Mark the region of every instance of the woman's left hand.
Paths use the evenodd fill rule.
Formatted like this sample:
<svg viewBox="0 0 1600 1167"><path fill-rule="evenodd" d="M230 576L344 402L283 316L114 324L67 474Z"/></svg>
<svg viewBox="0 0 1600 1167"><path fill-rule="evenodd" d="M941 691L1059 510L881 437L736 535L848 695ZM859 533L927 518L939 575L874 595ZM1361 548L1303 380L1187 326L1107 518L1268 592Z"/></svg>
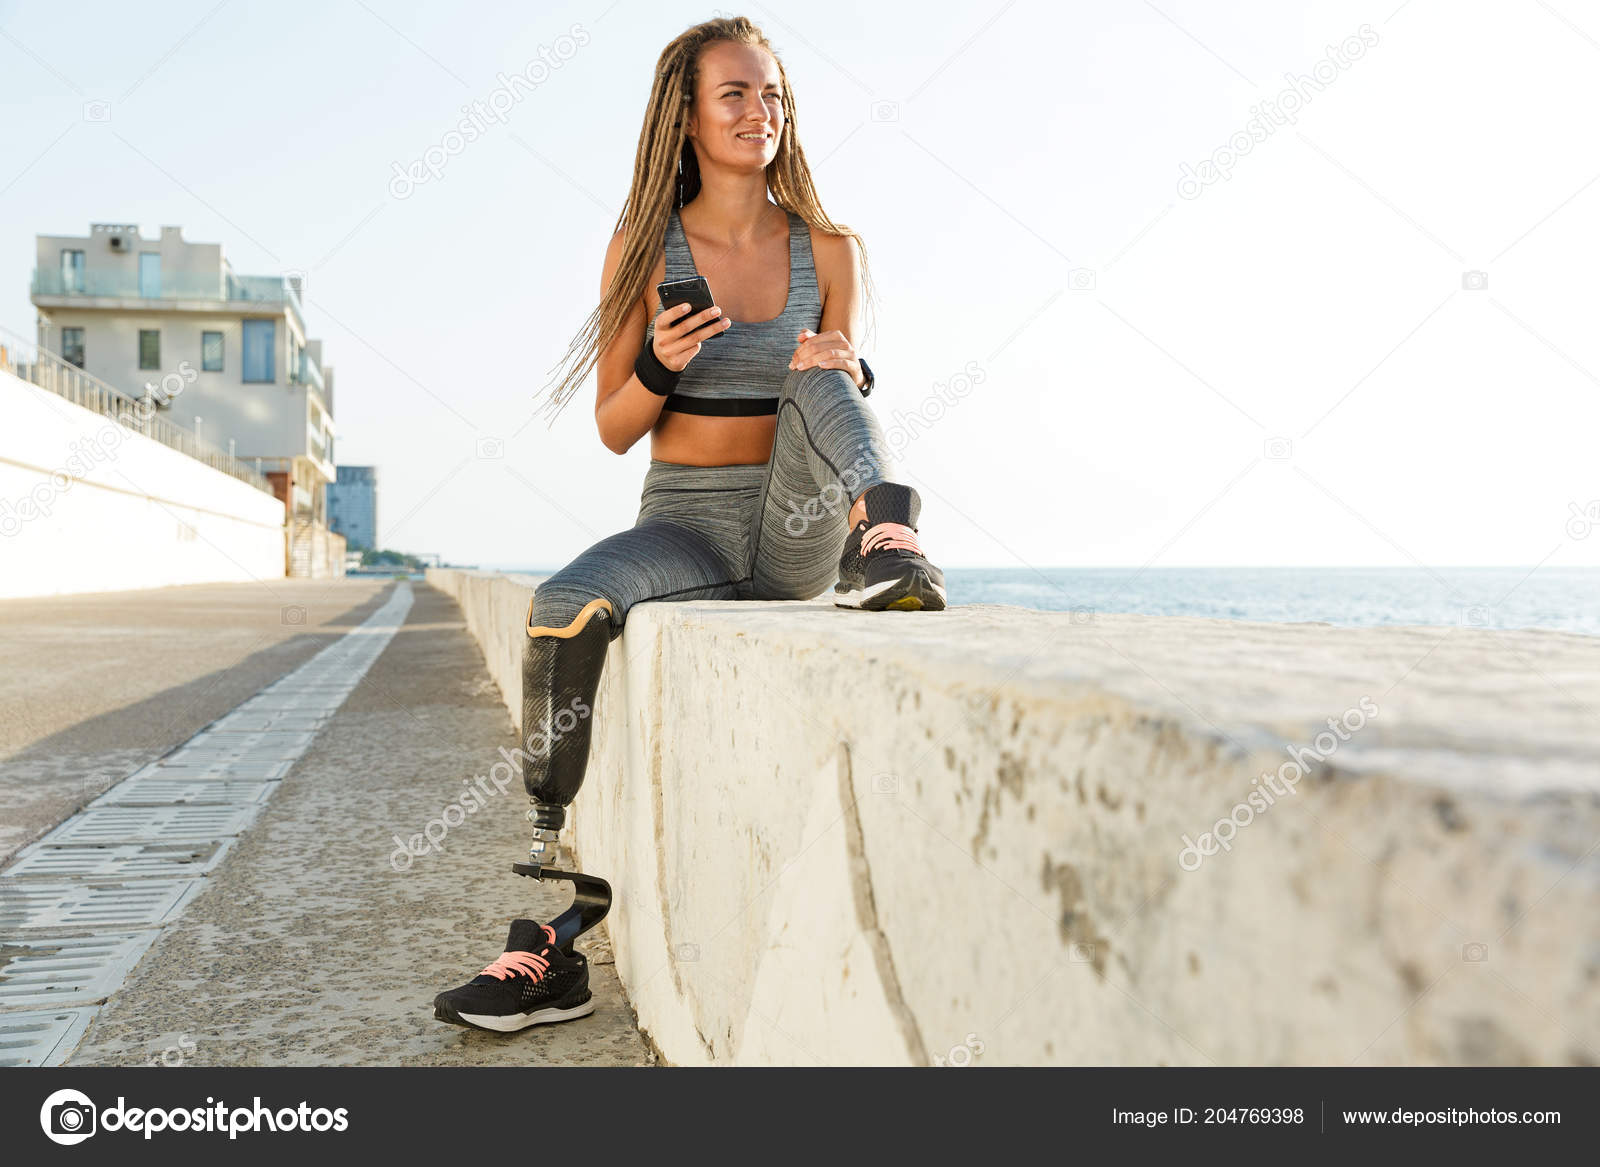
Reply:
<svg viewBox="0 0 1600 1167"><path fill-rule="evenodd" d="M798 344L789 364L791 370L819 367L839 369L846 372L858 389L865 383L858 356L851 341L839 329L819 334L807 329L798 333Z"/></svg>

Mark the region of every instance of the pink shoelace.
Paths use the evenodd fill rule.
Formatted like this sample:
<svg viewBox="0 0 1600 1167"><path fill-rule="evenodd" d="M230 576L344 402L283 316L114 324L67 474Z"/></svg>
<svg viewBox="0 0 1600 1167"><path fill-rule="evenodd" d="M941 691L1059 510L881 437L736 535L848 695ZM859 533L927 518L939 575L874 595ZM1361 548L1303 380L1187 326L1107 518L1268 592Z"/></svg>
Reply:
<svg viewBox="0 0 1600 1167"><path fill-rule="evenodd" d="M527 974L535 981L541 980L550 963L545 957L533 952L518 950L502 952L501 956L484 969L480 975L489 975L502 980L519 973ZM548 925L540 925L550 944L555 942L555 931Z"/></svg>
<svg viewBox="0 0 1600 1167"><path fill-rule="evenodd" d="M537 954L525 951L507 951L483 970L480 975L489 975L503 980L519 972L527 975L535 981L541 980L549 965L549 961Z"/></svg>
<svg viewBox="0 0 1600 1167"><path fill-rule="evenodd" d="M910 527L900 523L883 522L869 528L863 536L860 553L864 557L872 551L880 549L906 549L920 556L923 552L917 540L915 531Z"/></svg>

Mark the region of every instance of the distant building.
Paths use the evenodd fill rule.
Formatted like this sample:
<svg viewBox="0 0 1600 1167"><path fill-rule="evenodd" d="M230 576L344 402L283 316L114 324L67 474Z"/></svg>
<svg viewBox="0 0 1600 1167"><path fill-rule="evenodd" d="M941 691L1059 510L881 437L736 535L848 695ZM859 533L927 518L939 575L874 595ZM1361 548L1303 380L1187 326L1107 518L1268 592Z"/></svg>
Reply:
<svg viewBox="0 0 1600 1167"><path fill-rule="evenodd" d="M304 576L340 573L343 555L333 556L325 509L325 486L335 480L333 370L322 366L322 344L307 336L298 277L235 275L219 244L185 242L180 227L162 227L158 238L146 239L135 224L92 224L88 237L38 236L31 298L38 311L38 344L124 392L152 400L175 424L196 432L203 442L243 459L256 460L287 508L289 573Z"/></svg>
<svg viewBox="0 0 1600 1167"><path fill-rule="evenodd" d="M378 549L379 545L377 535L377 491L378 479L376 467L341 465L337 467L337 480L327 488L327 507L331 529L345 536L348 547L354 550Z"/></svg>

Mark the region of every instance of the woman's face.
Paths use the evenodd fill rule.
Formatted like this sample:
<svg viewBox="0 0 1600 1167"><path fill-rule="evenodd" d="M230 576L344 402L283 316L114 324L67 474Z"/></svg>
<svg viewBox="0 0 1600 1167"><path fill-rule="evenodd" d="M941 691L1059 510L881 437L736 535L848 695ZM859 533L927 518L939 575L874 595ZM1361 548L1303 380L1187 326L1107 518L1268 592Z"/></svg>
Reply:
<svg viewBox="0 0 1600 1167"><path fill-rule="evenodd" d="M701 52L696 94L687 131L703 168L709 161L734 169L763 170L775 156L784 125L781 83L775 57L758 46L722 41L714 43Z"/></svg>

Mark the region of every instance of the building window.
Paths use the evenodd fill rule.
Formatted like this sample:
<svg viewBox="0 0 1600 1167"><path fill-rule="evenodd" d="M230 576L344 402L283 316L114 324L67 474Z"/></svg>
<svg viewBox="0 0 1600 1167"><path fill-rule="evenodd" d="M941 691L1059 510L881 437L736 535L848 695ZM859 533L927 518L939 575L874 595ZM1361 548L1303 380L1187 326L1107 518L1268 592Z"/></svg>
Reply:
<svg viewBox="0 0 1600 1167"><path fill-rule="evenodd" d="M85 254L84 250L64 249L60 252L62 279L62 290L65 294L85 292Z"/></svg>
<svg viewBox="0 0 1600 1167"><path fill-rule="evenodd" d="M202 371L215 372L224 372L224 344L223 333L219 331L203 331L202 336Z"/></svg>
<svg viewBox="0 0 1600 1167"><path fill-rule="evenodd" d="M139 366L140 370L154 370L160 368L160 335L159 330L138 330L138 346Z"/></svg>
<svg viewBox="0 0 1600 1167"><path fill-rule="evenodd" d="M141 253L139 257L139 294L141 298L159 298L161 294L161 257L159 253Z"/></svg>
<svg viewBox="0 0 1600 1167"><path fill-rule="evenodd" d="M85 367L85 350L84 329L80 327L68 327L62 329L61 354L63 360L81 369Z"/></svg>
<svg viewBox="0 0 1600 1167"><path fill-rule="evenodd" d="M247 319L242 321L242 380L247 383L275 383L275 320Z"/></svg>

